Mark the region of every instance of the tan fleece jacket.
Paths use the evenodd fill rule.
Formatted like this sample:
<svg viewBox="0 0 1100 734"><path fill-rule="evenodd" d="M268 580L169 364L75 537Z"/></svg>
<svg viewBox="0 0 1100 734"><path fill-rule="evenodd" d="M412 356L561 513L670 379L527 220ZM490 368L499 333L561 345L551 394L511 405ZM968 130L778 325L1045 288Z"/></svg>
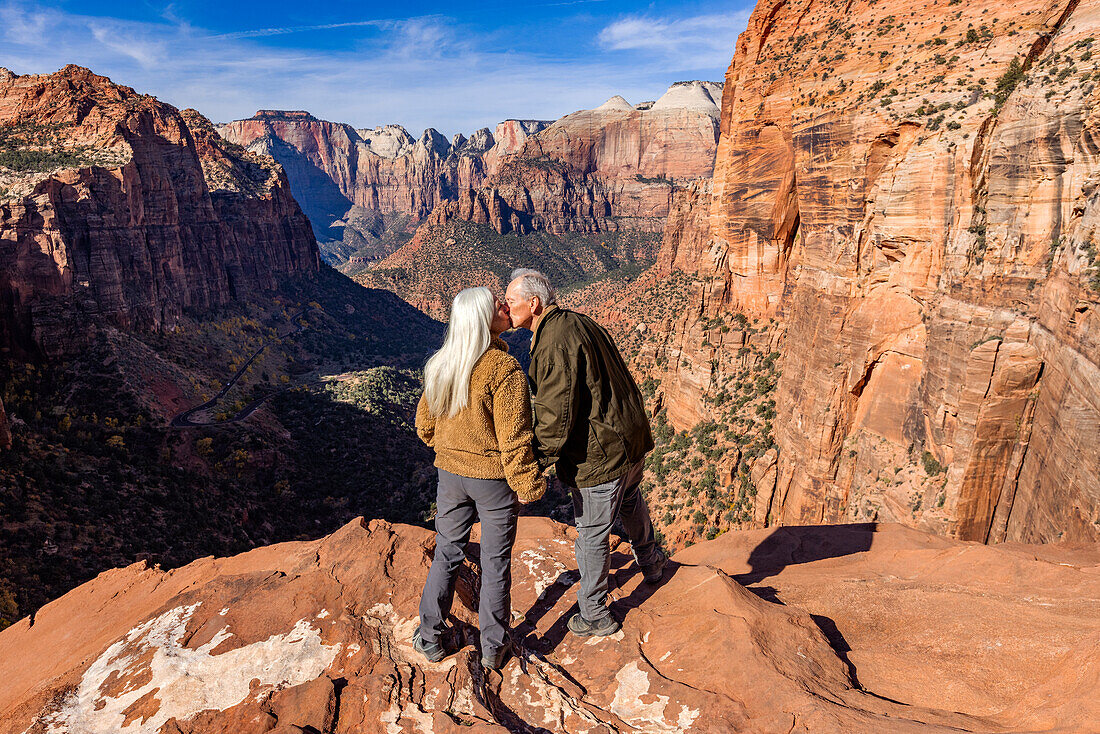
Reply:
<svg viewBox="0 0 1100 734"><path fill-rule="evenodd" d="M507 344L495 336L489 348L474 366L470 380L470 397L468 406L453 417L431 415L424 395L419 401L415 422L418 436L436 452L435 466L456 475L482 479L505 479L523 502L533 502L545 493L545 483L534 456L531 407L527 380L517 360L507 353Z"/></svg>

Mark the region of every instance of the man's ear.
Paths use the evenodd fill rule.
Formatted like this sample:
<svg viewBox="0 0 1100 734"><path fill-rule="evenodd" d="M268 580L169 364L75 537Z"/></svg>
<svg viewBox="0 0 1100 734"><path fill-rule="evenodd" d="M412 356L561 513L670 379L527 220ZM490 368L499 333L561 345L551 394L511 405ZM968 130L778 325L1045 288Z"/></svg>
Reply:
<svg viewBox="0 0 1100 734"><path fill-rule="evenodd" d="M533 296L532 299L532 305L531 309L533 313L537 313L541 311L542 305L541 298L538 296Z"/></svg>

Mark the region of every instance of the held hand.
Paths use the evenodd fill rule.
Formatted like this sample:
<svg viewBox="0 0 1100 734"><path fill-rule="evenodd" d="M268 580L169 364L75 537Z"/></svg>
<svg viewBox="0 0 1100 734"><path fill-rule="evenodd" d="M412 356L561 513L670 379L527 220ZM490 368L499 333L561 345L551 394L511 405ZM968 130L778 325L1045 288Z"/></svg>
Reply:
<svg viewBox="0 0 1100 734"><path fill-rule="evenodd" d="M517 492L517 496L520 502L524 504L529 504L537 501L545 495L549 488L551 480L549 476L542 476L530 493Z"/></svg>

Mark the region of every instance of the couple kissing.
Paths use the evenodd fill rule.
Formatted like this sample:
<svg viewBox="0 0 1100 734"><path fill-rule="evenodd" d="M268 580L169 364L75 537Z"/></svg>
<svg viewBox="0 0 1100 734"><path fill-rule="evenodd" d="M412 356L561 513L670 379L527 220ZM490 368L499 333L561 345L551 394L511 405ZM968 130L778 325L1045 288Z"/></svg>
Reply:
<svg viewBox="0 0 1100 734"><path fill-rule="evenodd" d="M434 663L449 655L443 644L444 623L452 604L456 578L474 522L481 521L481 583L479 613L482 666L500 670L509 651L511 559L520 505L541 499L548 481L542 474L552 466L572 497L578 535L574 548L580 577L578 612L569 618L567 628L578 636L607 636L621 629L607 605L611 528L620 517L647 584L660 582L667 558L656 542L648 510L640 491L644 457L654 445L642 395L609 334L590 317L560 307L549 279L535 270L523 269L513 272L503 303L485 286L462 290L454 299L444 343L424 367L424 393L417 407L416 428L419 437L435 451L438 474L435 553L419 606L420 623L413 637L413 647ZM530 367L526 376L499 335L513 327L531 330Z"/></svg>

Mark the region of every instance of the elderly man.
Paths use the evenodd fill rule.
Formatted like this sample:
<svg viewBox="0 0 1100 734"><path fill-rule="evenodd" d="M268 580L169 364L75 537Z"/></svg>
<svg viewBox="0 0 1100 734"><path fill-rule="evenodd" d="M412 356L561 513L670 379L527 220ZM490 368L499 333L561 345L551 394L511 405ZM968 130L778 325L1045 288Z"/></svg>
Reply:
<svg viewBox="0 0 1100 734"><path fill-rule="evenodd" d="M523 268L514 272L506 294L512 326L533 331L529 375L534 404L535 455L543 469L556 464L558 477L571 491L579 536L574 547L580 575L579 612L568 620L568 629L579 636L603 636L615 633L622 627L607 608L610 561L609 537L616 515L621 519L647 584L660 581L667 558L656 542L648 509L639 489L645 455L654 445L642 395L608 333L589 317L557 306L556 295L545 274Z"/></svg>

